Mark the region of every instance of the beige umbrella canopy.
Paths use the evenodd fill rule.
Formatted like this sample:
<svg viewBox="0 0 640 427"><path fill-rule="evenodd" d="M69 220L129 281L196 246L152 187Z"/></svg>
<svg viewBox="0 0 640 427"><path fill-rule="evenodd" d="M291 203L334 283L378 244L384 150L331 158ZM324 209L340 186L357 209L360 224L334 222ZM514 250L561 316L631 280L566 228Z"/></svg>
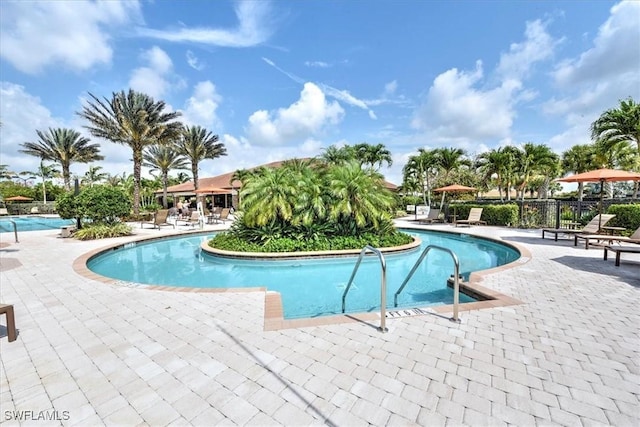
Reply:
<svg viewBox="0 0 640 427"><path fill-rule="evenodd" d="M197 194L218 194L229 193L230 191L228 190L216 187L204 187L194 191Z"/></svg>
<svg viewBox="0 0 640 427"><path fill-rule="evenodd" d="M453 184L447 186L438 188L433 190L435 192L442 192L442 196L440 208L442 209L446 192L460 192L458 193L474 191L477 189L473 187L464 186L464 185Z"/></svg>
<svg viewBox="0 0 640 427"><path fill-rule="evenodd" d="M566 182L600 182L600 194L599 213L602 214L603 186L604 182L638 181L640 181L640 173L625 171L624 170L608 169L604 168L573 175L568 177L558 179L555 181Z"/></svg>
<svg viewBox="0 0 640 427"><path fill-rule="evenodd" d="M33 199L28 197L22 196L15 196L7 198L3 199L6 201L32 201Z"/></svg>

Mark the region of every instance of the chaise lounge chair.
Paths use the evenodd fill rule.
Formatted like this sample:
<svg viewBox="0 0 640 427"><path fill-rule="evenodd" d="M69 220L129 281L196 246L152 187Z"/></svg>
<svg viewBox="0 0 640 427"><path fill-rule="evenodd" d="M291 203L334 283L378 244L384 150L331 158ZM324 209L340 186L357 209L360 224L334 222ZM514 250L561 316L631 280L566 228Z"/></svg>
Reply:
<svg viewBox="0 0 640 427"><path fill-rule="evenodd" d="M435 209L431 208L429 212L427 217L418 220L419 223L431 224L435 222L443 222L443 219L440 219L439 217L441 210L439 209Z"/></svg>
<svg viewBox="0 0 640 427"><path fill-rule="evenodd" d="M223 208L220 213L220 215L216 218L214 218L214 220L217 224L217 222L221 222L224 224L228 218L228 217L230 213L230 209L228 208Z"/></svg>
<svg viewBox="0 0 640 427"><path fill-rule="evenodd" d="M0 216L9 215L9 213L7 209L8 208L0 208Z"/></svg>
<svg viewBox="0 0 640 427"><path fill-rule="evenodd" d="M486 225L486 222L480 219L482 214L483 208L471 208L469 215L467 219L459 220L455 220L455 226L462 225L470 226L473 225L480 225L478 224Z"/></svg>
<svg viewBox="0 0 640 427"><path fill-rule="evenodd" d="M628 237L624 236L619 236L599 234L576 234L574 237L574 246L577 246L578 239L585 239L585 249L589 249L590 241L598 241L596 242L606 241L610 245L614 243L626 242L640 244L640 226L632 235Z"/></svg>
<svg viewBox="0 0 640 427"><path fill-rule="evenodd" d="M555 234L554 240L557 241L558 239L558 234L576 235L577 234L594 234L598 233L603 226L615 216L611 214L597 214L583 229L562 229L542 228L542 238L545 239L545 233Z"/></svg>
<svg viewBox="0 0 640 427"><path fill-rule="evenodd" d="M161 226L172 226L175 230L175 224L169 223L168 221L169 211L167 208L162 210L158 210L154 215L152 221L145 221L141 222L141 228L143 228L143 225L148 223L153 225L153 228L157 228L160 230Z"/></svg>
<svg viewBox="0 0 640 427"><path fill-rule="evenodd" d="M608 258L608 251L616 252L615 262L615 266L618 267L620 266L620 257L622 253L635 253L640 254L640 245L609 245L604 247L604 260L606 261Z"/></svg>

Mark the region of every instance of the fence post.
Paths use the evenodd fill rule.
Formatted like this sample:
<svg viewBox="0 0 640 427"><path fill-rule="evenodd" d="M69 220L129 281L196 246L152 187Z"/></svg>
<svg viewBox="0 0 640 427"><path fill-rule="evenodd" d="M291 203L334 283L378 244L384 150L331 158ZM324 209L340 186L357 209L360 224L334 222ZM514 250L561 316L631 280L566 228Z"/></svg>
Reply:
<svg viewBox="0 0 640 427"><path fill-rule="evenodd" d="M560 216L561 218L560 211L560 200L556 200L556 204L555 221L555 228L558 229L560 228Z"/></svg>

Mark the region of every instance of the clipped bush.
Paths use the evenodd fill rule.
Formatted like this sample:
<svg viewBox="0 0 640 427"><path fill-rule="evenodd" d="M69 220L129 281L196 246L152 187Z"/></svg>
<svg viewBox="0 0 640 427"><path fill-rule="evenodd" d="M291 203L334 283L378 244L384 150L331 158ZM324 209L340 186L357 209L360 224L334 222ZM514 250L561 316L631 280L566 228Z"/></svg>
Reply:
<svg viewBox="0 0 640 427"><path fill-rule="evenodd" d="M487 222L487 225L512 226L515 226L519 224L519 209L517 204L491 205L467 204L458 204L454 205L449 206L450 213L455 207L457 218L460 219L466 219L468 216L471 208L482 208L483 210L481 219Z"/></svg>
<svg viewBox="0 0 640 427"><path fill-rule="evenodd" d="M107 238L127 236L132 234L132 228L128 225L124 223L105 224L95 223L74 232L74 237L79 240L91 240Z"/></svg>
<svg viewBox="0 0 640 427"><path fill-rule="evenodd" d="M607 225L626 228L626 234L629 235L633 233L640 225L640 204L613 204L607 209L607 213L616 215Z"/></svg>
<svg viewBox="0 0 640 427"><path fill-rule="evenodd" d="M76 196L71 192L67 192L60 195L56 198L55 205L56 211L61 218L66 219L75 219L78 215L77 203Z"/></svg>
<svg viewBox="0 0 640 427"><path fill-rule="evenodd" d="M131 202L127 194L120 189L111 186L100 185L84 189L76 198L78 212L83 220L87 220L93 223L115 224L128 215L132 206Z"/></svg>

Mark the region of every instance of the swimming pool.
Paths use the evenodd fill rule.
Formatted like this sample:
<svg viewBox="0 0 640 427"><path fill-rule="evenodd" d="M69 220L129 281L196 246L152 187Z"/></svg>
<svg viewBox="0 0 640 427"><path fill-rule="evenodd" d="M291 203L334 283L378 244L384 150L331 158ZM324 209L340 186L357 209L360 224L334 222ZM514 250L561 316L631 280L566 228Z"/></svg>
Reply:
<svg viewBox="0 0 640 427"><path fill-rule="evenodd" d="M91 271L104 276L128 282L179 287L212 288L234 288L263 287L281 294L285 319L341 314L342 294L354 268L357 257L258 261L215 257L203 253L199 245L213 236L202 235L154 240L150 242L128 243L121 247L101 253L89 259L87 266ZM422 248L432 244L450 248L459 256L461 274L466 278L472 272L510 263L519 257L519 253L511 247L492 241L467 235L428 231L403 230L422 239ZM453 292L445 283L454 270L452 258L446 253L432 250L398 298L398 307L425 307L433 305L452 304ZM362 262L346 300L346 312L378 311L380 300L380 264L376 257L366 257ZM393 304L393 296L422 252L420 248L409 253L385 255L387 263L387 300L391 308ZM460 293L460 302L472 302L473 298Z"/></svg>
<svg viewBox="0 0 640 427"><path fill-rule="evenodd" d="M32 231L54 229L58 229L61 227L74 224L76 220L70 219L62 219L58 217L46 217L33 215L31 216L22 216L0 217L0 232L14 232L13 224L9 221L12 220L16 222L17 231Z"/></svg>

